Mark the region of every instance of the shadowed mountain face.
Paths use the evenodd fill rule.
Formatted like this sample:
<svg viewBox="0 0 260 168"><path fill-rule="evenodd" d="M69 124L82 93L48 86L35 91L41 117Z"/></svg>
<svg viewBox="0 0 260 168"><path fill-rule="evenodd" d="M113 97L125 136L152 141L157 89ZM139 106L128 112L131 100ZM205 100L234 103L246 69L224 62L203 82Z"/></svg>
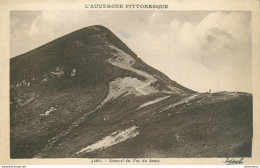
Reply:
<svg viewBox="0 0 260 168"><path fill-rule="evenodd" d="M53 158L76 157L88 158L97 157L101 158L138 157L251 157L252 133L252 95L245 93L232 93L228 92L212 93L197 93L176 83L160 72L146 64L118 38L107 28L100 26L92 26L74 32L10 60L10 98L11 158Z"/></svg>

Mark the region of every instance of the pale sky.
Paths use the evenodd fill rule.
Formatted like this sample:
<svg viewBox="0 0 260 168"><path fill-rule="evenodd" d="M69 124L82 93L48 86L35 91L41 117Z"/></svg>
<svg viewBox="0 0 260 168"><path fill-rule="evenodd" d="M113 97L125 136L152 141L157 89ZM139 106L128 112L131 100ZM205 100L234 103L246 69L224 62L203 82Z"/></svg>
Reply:
<svg viewBox="0 0 260 168"><path fill-rule="evenodd" d="M210 88L213 92L222 91L239 91L252 93L252 78L251 74L252 68L251 39L251 12L197 11L11 11L11 57L13 57L31 50L57 38L84 27L98 24L107 27L131 48L143 61L162 72L178 83L193 90L200 92L207 92Z"/></svg>

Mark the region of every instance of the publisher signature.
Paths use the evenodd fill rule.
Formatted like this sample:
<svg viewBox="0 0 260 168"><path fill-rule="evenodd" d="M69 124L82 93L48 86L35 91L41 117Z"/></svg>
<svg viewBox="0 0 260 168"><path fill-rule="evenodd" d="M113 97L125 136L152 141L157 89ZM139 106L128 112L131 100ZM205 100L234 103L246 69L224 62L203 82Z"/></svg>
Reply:
<svg viewBox="0 0 260 168"><path fill-rule="evenodd" d="M228 165L235 164L233 165L238 164L243 164L243 162L244 158L238 158L240 159L234 158L228 158L230 157L226 158L226 160L222 163L226 163Z"/></svg>

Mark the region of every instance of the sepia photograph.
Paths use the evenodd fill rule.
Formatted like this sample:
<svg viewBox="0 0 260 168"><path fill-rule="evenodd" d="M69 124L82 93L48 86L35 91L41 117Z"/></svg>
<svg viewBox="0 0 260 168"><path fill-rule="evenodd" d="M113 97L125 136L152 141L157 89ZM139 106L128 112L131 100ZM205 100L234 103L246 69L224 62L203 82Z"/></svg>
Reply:
<svg viewBox="0 0 260 168"><path fill-rule="evenodd" d="M253 122L252 32L252 11L226 10L10 10L10 81L9 85L10 103L10 159L79 158L117 158L113 162L120 162L121 158L228 158L232 157L247 158L252 158ZM160 162L155 159L151 162Z"/></svg>

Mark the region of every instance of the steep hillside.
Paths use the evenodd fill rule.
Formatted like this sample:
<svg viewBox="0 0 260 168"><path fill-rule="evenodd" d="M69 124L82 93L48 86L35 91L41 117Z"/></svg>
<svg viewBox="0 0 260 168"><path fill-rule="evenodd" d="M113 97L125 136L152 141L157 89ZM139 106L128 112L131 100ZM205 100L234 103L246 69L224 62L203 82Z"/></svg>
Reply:
<svg viewBox="0 0 260 168"><path fill-rule="evenodd" d="M109 30L103 26L95 25L71 33L22 55L10 59L10 98L11 158L23 158L46 157L50 158L73 157L182 157L216 157L239 156L251 156L252 130L252 95L245 93L197 93L176 83L160 72L146 64L118 38Z"/></svg>

